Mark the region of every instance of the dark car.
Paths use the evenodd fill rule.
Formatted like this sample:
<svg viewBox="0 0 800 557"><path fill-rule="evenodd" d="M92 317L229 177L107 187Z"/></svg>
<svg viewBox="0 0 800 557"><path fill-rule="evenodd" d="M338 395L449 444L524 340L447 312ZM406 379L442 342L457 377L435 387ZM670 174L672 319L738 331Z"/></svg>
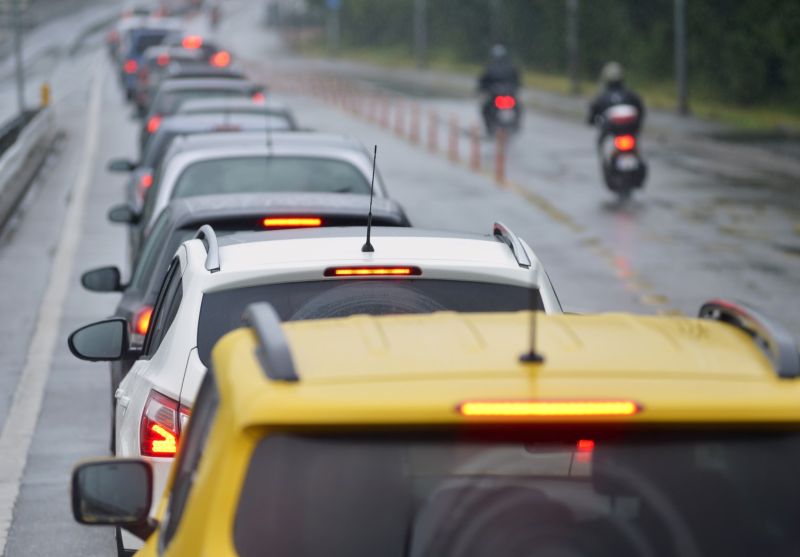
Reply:
<svg viewBox="0 0 800 557"><path fill-rule="evenodd" d="M208 78L196 79L167 79L162 82L151 105L141 129L139 146L143 149L151 135L157 131L165 118L176 113L182 103L190 99L213 97L250 98L256 101L263 100L264 96L264 87L260 85L244 79Z"/></svg>
<svg viewBox="0 0 800 557"><path fill-rule="evenodd" d="M225 51L217 52L209 58L204 51L196 49L187 49L180 46L167 46L161 45L147 49L139 66L134 97L139 116L144 117L149 110L150 104L162 81L166 79L213 78L230 78L243 79L247 77L233 65L230 54Z"/></svg>
<svg viewBox="0 0 800 557"><path fill-rule="evenodd" d="M135 94L139 68L142 63L145 51L149 48L161 44L168 35L175 30L179 23L169 19L155 19L142 20L142 24L126 30L120 39L119 53L120 75L125 96L129 100L133 99Z"/></svg>
<svg viewBox="0 0 800 557"><path fill-rule="evenodd" d="M97 292L123 292L114 315L128 321L133 344L140 344L148 329L153 305L171 260L181 243L193 237L200 226L210 223L219 235L242 231L258 231L305 227L366 226L370 198L359 195L308 193L293 194L259 194L206 196L178 199L170 203L160 215L145 242L128 284L122 284L120 270L116 267L104 267L88 271L82 275L82 285L89 290ZM410 223L402 207L395 202L384 198L375 198L372 206L374 226L407 227ZM133 363L124 361L112 363L111 400L119 383Z"/></svg>

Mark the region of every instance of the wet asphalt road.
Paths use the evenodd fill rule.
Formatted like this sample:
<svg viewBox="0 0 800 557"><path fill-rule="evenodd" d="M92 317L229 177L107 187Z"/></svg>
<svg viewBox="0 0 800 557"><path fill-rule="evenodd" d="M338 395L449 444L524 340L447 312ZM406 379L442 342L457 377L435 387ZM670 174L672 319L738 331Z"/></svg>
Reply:
<svg viewBox="0 0 800 557"><path fill-rule="evenodd" d="M702 156L671 138L647 136L644 147L652 172L646 190L628 205L617 205L600 184L592 130L573 120L528 109L523 131L509 148L509 187L499 188L489 176L433 154L390 131L313 97L294 92L303 75L335 71L348 76L347 65L291 60L280 49L277 39L258 26L258 3L232 2L219 37L242 57L257 77L273 87L295 110L302 126L354 135L368 145L379 144L379 166L393 196L403 203L416 226L488 233L494 221L501 220L526 239L544 262L566 309L576 311L695 312L702 300L721 295L752 302L800 333L800 301L797 296L800 273L800 200L796 175L765 170L755 161L724 150L716 157ZM112 74L99 34L87 38L71 57L55 61L50 71L63 135L17 220L0 238L0 309L7 318L0 322L0 424L7 428L13 416L33 416L32 437L20 479L0 475L0 541L10 518L4 556L113 555L112 531L74 525L69 509L68 478L74 461L107 453L107 366L77 362L67 354L66 335L77 326L108 315L116 302L115 295L92 295L79 288L79 274L87 268L107 264L125 265L124 231L104 220L108 206L123 200L123 178L103 170L109 157L135 157L135 127ZM465 127L476 118L477 100L467 96L415 96L445 117L454 112ZM26 404L37 392L18 390L31 368L40 375L41 411ZM480 159L484 170L490 168L495 145L483 140ZM358 69L363 79L396 90L367 68ZM70 218L77 219L75 252L69 251ZM19 487L12 517L1 514ZM408 94L424 90L412 83L402 87ZM0 84L0 96L9 94L6 80ZM0 471L9 465L0 454ZM468 158L465 142L460 157ZM81 182L89 188L82 198ZM64 297L57 296L62 281ZM443 129L440 147L446 146Z"/></svg>

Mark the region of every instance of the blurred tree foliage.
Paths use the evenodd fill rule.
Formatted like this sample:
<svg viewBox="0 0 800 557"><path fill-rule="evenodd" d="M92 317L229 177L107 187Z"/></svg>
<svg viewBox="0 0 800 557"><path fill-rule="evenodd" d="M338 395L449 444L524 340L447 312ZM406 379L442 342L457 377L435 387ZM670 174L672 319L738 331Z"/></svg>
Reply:
<svg viewBox="0 0 800 557"><path fill-rule="evenodd" d="M800 107L800 0L686 0L690 80L692 91L708 97L745 105L774 102ZM503 41L526 68L551 73L564 73L567 66L565 31L566 23L566 0L428 0L429 20L429 44L432 55L465 62L482 62L492 42ZM667 82L673 78L673 42L674 0L582 0L580 4L580 40L581 66L584 77L594 78L605 61L618 60L625 65L633 82ZM343 0L341 17L344 44L354 47L389 47L412 52L414 0ZM326 0L310 0L320 10Z"/></svg>

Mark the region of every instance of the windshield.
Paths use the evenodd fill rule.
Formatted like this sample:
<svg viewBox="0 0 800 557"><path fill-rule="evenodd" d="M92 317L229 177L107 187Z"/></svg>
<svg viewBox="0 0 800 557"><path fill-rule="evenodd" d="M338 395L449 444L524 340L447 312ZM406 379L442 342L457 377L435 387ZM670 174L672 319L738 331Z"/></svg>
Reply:
<svg viewBox="0 0 800 557"><path fill-rule="evenodd" d="M563 430L529 427L509 433L493 430L435 435L275 435L264 438L253 452L235 519L234 541L237 553L243 557L262 555L265 546L277 555L344 557L696 557L795 556L800 545L800 484L795 478L800 462L800 439L796 433L712 432L672 433L662 430L634 433Z"/></svg>
<svg viewBox="0 0 800 557"><path fill-rule="evenodd" d="M154 105L155 106L154 113L166 116L175 114L182 103L189 99L212 97L237 98L247 98L251 96L253 92L241 89L219 88L198 88L196 89L185 89L159 93Z"/></svg>
<svg viewBox="0 0 800 557"><path fill-rule="evenodd" d="M360 193L369 195L370 185L365 176L354 166L347 162L332 159L308 157L252 157L222 158L198 162L187 167L181 175L172 193L173 198L225 193L305 192Z"/></svg>
<svg viewBox="0 0 800 557"><path fill-rule="evenodd" d="M145 32L137 33L132 41L132 52L139 56L150 47L160 45L163 41L168 31L162 31L150 30Z"/></svg>
<svg viewBox="0 0 800 557"><path fill-rule="evenodd" d="M485 312L520 311L531 308L530 290L524 287L490 283L447 280L330 280L262 285L209 293L204 296L199 317L197 346L201 360L207 367L212 347L220 337L242 325L241 317L249 304L266 301L273 306L283 321L333 318L359 314L377 315L430 313L438 311ZM541 298L536 294L537 309L543 309Z"/></svg>

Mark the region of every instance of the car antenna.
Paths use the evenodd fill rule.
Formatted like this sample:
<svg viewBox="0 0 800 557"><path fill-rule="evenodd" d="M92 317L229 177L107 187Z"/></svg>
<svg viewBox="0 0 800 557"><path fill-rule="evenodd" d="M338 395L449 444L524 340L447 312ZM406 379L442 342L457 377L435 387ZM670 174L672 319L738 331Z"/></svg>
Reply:
<svg viewBox="0 0 800 557"><path fill-rule="evenodd" d="M536 346L537 342L537 317L540 294L537 286L534 286L529 289L530 299L529 303L531 319L529 332L530 338L529 351L520 356L520 361L524 363L541 363L545 361L544 357L541 353L537 352Z"/></svg>
<svg viewBox="0 0 800 557"><path fill-rule="evenodd" d="M370 200L367 224L367 235L365 244L362 247L361 251L365 253L371 253L375 251L371 243L372 210L374 194L374 185L376 169L377 149L377 145L374 146L373 164L370 195Z"/></svg>

